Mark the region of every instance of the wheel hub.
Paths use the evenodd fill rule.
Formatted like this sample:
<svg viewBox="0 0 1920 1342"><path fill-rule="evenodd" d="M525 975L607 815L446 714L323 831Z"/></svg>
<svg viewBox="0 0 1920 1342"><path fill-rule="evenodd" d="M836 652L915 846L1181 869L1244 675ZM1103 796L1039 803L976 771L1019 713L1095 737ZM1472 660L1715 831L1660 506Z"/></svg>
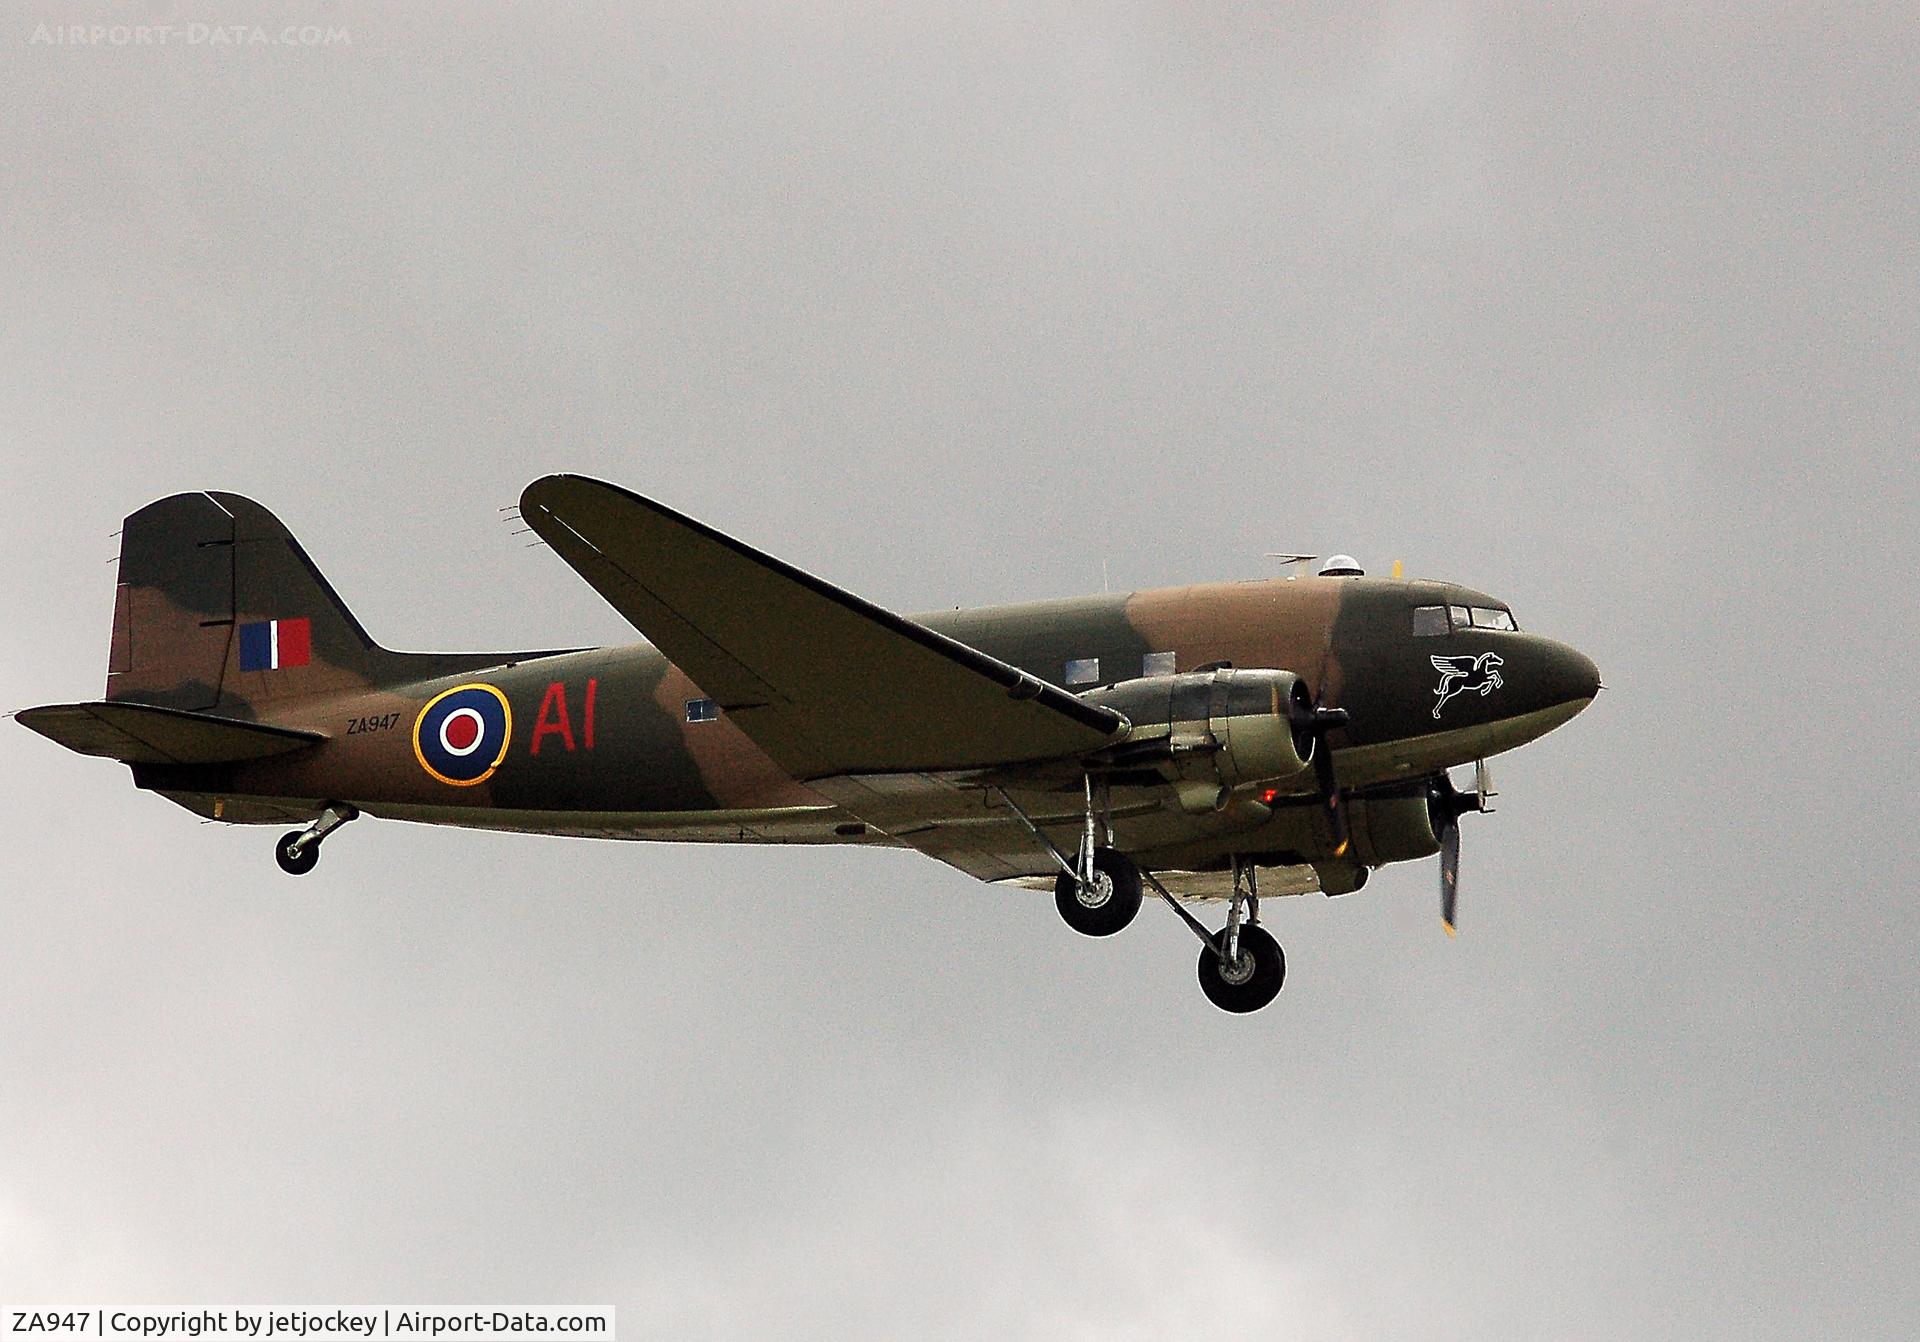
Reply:
<svg viewBox="0 0 1920 1342"><path fill-rule="evenodd" d="M1096 870L1091 882L1082 881L1076 882L1076 899L1081 906L1088 909L1096 909L1104 907L1112 899L1114 892L1114 883L1111 875L1104 871Z"/></svg>
<svg viewBox="0 0 1920 1342"><path fill-rule="evenodd" d="M1229 962L1223 956L1218 962L1218 972L1223 982L1236 987L1245 984L1253 977L1256 966L1255 956L1243 947L1236 960Z"/></svg>

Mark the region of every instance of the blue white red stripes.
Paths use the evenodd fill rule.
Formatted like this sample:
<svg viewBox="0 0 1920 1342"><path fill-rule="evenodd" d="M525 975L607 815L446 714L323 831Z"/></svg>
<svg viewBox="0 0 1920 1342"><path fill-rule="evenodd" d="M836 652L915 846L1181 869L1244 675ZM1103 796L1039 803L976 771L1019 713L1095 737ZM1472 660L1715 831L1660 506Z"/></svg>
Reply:
<svg viewBox="0 0 1920 1342"><path fill-rule="evenodd" d="M311 657L311 631L309 617L244 623L239 628L239 670L244 671L265 671L309 665Z"/></svg>

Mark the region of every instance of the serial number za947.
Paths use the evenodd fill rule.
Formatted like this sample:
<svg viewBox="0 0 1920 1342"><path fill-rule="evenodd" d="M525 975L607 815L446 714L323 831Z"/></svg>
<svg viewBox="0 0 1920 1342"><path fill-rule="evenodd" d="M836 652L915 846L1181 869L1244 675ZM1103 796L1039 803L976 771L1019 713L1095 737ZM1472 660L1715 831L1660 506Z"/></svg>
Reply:
<svg viewBox="0 0 1920 1342"><path fill-rule="evenodd" d="M347 735L363 734L388 730L395 726L400 720L402 715L398 711L380 715L348 719Z"/></svg>
<svg viewBox="0 0 1920 1342"><path fill-rule="evenodd" d="M86 1332L91 1311L45 1312L12 1311L10 1332L19 1333L29 1333Z"/></svg>

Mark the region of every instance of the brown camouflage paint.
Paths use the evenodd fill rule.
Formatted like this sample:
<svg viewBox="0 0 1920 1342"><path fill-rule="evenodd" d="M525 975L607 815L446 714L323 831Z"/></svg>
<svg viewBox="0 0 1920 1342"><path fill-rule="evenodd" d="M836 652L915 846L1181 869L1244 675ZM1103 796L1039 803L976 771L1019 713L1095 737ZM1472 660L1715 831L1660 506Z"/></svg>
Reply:
<svg viewBox="0 0 1920 1342"><path fill-rule="evenodd" d="M405 654L374 645L280 522L258 504L228 493L163 499L127 519L110 657L109 697L324 733L326 742L294 754L224 766L135 766L135 782L230 823L279 823L312 815L326 801L491 827L556 832L621 832L620 816L632 816L637 834L684 815L689 836L832 839L831 823L848 819L817 789L791 779L729 719L687 723L686 701L704 696L687 676L648 645L551 653ZM1376 579L1308 577L1202 585L916 616L921 623L1054 684L1064 683L1067 661L1098 658L1101 686L1140 676L1146 655L1173 652L1178 673L1219 665L1279 668L1299 675L1319 702L1349 707L1354 723L1332 737L1343 787L1389 785L1529 739L1571 715L1583 672L1541 671L1567 650L1523 635L1474 630L1414 639L1410 611L1419 604L1499 604L1454 585ZM1154 864L1203 868L1236 851L1310 862L1332 846L1308 775L1271 808L1239 799L1215 815L1181 815L1158 786L1116 790L1116 830L1123 845ZM514 725L503 761L483 783L454 787L431 776L414 752L415 720L435 694L466 682L493 685L507 697ZM1515 689L1494 700L1464 699L1434 722L1430 655L1501 648ZM252 620L310 618L311 658L308 665L242 673L236 627ZM1424 841L1391 795L1355 811L1361 856L1385 861L1422 850ZM1076 824L1078 772L1036 770L1022 783L1025 807ZM986 819L979 791L930 782L926 790L900 789L894 809ZM1000 823L963 841L1005 870L1046 870L1028 838Z"/></svg>
<svg viewBox="0 0 1920 1342"><path fill-rule="evenodd" d="M686 722L687 703L705 696L684 673L661 658L662 673L651 701L664 720L680 724L679 741L697 773L706 792L720 808L773 808L826 805L820 794L787 776L725 714L709 722Z"/></svg>

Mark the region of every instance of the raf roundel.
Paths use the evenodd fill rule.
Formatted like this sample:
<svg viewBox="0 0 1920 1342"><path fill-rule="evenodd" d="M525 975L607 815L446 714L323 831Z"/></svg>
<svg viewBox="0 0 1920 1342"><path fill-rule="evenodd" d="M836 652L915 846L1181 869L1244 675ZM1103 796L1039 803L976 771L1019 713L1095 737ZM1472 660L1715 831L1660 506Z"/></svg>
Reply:
<svg viewBox="0 0 1920 1342"><path fill-rule="evenodd" d="M494 686L476 683L457 686L430 699L416 719L413 741L417 758L426 772L441 782L456 786L472 786L490 777L506 755L511 733L511 712L505 695Z"/></svg>

